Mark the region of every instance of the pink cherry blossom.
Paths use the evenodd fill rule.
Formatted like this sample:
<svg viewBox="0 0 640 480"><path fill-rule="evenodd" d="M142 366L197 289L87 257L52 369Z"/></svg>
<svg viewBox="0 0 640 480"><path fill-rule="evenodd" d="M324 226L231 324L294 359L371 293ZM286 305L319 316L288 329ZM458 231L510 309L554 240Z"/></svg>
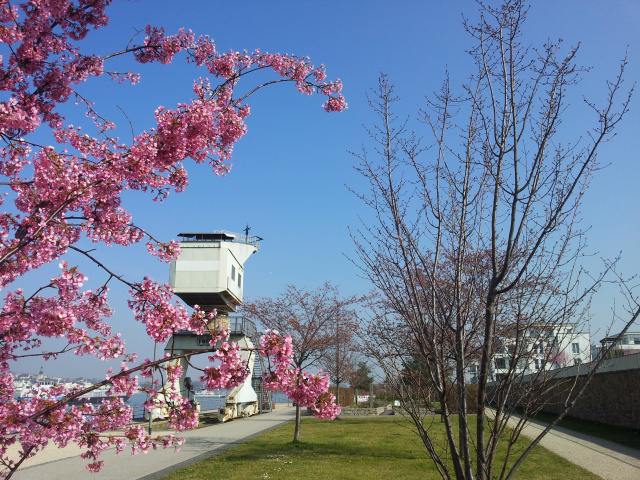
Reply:
<svg viewBox="0 0 640 480"><path fill-rule="evenodd" d="M35 455L50 443L61 447L74 443L82 448L89 472L102 470L101 452L114 445L118 453L129 447L132 453L179 446L183 440L171 434L151 439L141 426L132 424L132 411L117 395L138 391L137 374L149 378L160 370L166 383L145 387L149 397L145 408L166 407L170 426L178 431L196 427L199 414L171 388L183 372L175 362L188 354L171 354L154 362L147 360L137 364L135 354L127 353L120 335L107 324L113 312L108 302L109 282L122 282L130 292L128 303L136 320L143 323L150 338L163 343L179 330L211 335L210 350L204 352L211 362L201 375L208 388L229 388L243 383L249 372L240 347L229 340L229 332L210 332L206 326L216 312L189 311L174 298L170 287L150 279L126 279L117 271L118 265L104 265L87 244L129 246L144 241L150 254L167 263L179 255L179 243L159 240L135 224L134 216L123 207L122 195L130 190L146 193L155 201L162 201L172 192L182 192L188 185L187 162L208 163L216 176L228 174L234 146L247 132L248 96L238 96L234 89L256 71L270 71L276 82L291 82L300 93L326 96L325 111L341 111L347 107L339 80L327 81L324 66L315 67L308 58L260 52L218 52L212 39L183 29L168 35L162 27L147 26L143 40L107 56L84 51L80 42L93 30L107 26L109 0L32 0L14 4L0 3L0 41L4 48L0 61L0 170L3 188L0 201L0 285L4 302L0 309L0 474L10 478L24 459ZM111 58L128 54L138 64L185 61L203 69L203 76L194 81L192 97L174 106L157 106L153 124L126 142L113 135L117 125L97 112L91 99L83 97L76 87L102 75L120 83L138 84L140 73L108 71ZM31 400L15 399L10 365L23 355L40 355L48 361L66 353L121 360L120 372L108 372L105 380L87 388L59 385L47 390L36 390ZM291 338L267 331L252 355L265 355L270 366L264 381L271 390L280 389L322 418L334 418L339 411L328 391L329 377L301 372L291 367ZM28 293L11 285L23 276L49 264L59 265L59 273ZM103 271L109 280L94 290L85 289L84 265L72 265L65 259L70 251ZM71 405L73 399L102 386L108 386L112 395L100 405ZM44 338L61 338L69 344L68 351L42 351ZM22 453L12 458L6 449L19 441ZM33 138L50 138L54 145L39 145ZM67 116L75 112L79 118L75 124ZM254 92L268 84L259 84L247 91ZM212 86L207 76L220 82Z"/></svg>

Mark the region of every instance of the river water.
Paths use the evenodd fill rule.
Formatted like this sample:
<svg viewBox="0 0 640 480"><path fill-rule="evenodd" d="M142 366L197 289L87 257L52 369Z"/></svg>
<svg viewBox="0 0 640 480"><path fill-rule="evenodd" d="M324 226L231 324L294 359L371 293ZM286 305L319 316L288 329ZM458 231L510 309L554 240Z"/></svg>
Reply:
<svg viewBox="0 0 640 480"><path fill-rule="evenodd" d="M196 394L196 400L200 403L202 411L215 410L225 405L226 396L221 397L205 395L200 395ZM138 419L144 417L144 411L142 404L146 401L147 397L146 393L136 393L130 397L126 404L132 406L134 411L134 418ZM287 396L281 392L274 393L272 398L275 403L286 403L290 402ZM224 394L225 390L219 393Z"/></svg>

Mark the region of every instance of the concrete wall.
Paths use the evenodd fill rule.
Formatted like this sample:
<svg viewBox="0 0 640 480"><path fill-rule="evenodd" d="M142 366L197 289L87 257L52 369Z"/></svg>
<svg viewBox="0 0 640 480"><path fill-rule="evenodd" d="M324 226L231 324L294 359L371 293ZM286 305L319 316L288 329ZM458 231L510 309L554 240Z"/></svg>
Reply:
<svg viewBox="0 0 640 480"><path fill-rule="evenodd" d="M350 407L343 407L340 414L340 417L344 417L371 416L376 416L380 415L385 412L385 407L378 407L372 408L364 407L360 408L352 406Z"/></svg>
<svg viewBox="0 0 640 480"><path fill-rule="evenodd" d="M640 429L640 370L628 370L596 374L591 381L584 394L569 413L570 416L599 422L610 425L629 428ZM571 386L573 382L554 380L555 384L553 394L559 394L566 393ZM545 406L544 410L558 414L563 405L556 402ZM579 376L575 388L579 388L584 384L585 376Z"/></svg>
<svg viewBox="0 0 640 480"><path fill-rule="evenodd" d="M640 429L640 354L635 354L604 361L588 385L583 395L569 413L570 416L621 427ZM548 392L549 398L565 399L571 388L575 391L584 384L589 365L582 365L563 369L549 384L550 388ZM548 403L543 410L558 414L563 407L563 400Z"/></svg>

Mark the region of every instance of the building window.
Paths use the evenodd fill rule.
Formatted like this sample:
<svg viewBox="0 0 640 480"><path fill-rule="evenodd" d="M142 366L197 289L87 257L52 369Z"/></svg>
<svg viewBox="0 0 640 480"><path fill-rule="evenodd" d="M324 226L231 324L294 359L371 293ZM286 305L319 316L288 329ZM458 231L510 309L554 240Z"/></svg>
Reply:
<svg viewBox="0 0 640 480"><path fill-rule="evenodd" d="M231 279L234 280L235 280L235 267L236 266L232 265L231 272Z"/></svg>
<svg viewBox="0 0 640 480"><path fill-rule="evenodd" d="M572 350L573 354L579 354L580 352L579 343L572 343Z"/></svg>
<svg viewBox="0 0 640 480"><path fill-rule="evenodd" d="M629 338L627 337L622 337L622 342L620 342L624 345L630 344L629 343Z"/></svg>
<svg viewBox="0 0 640 480"><path fill-rule="evenodd" d="M535 359L535 369L538 370L540 369L540 364L538 359Z"/></svg>
<svg viewBox="0 0 640 480"><path fill-rule="evenodd" d="M634 337L633 339L633 343L636 345L640 345L640 337Z"/></svg>
<svg viewBox="0 0 640 480"><path fill-rule="evenodd" d="M497 358L495 361L497 370L498 369L505 369L506 367L506 363L505 358Z"/></svg>
<svg viewBox="0 0 640 480"><path fill-rule="evenodd" d="M238 277L238 287L242 288L242 276L239 272Z"/></svg>

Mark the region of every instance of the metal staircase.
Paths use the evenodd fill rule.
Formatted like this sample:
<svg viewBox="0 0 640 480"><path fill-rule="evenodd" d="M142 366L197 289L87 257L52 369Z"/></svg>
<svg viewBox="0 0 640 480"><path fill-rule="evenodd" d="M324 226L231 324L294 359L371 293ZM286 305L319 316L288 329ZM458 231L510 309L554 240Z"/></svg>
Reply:
<svg viewBox="0 0 640 480"><path fill-rule="evenodd" d="M258 354L254 366L253 374L251 380L252 386L257 395L258 399L259 412L264 413L272 411L273 407L273 396L272 392L266 390L263 385L264 381L262 376L262 372L266 371L264 360L265 358Z"/></svg>

